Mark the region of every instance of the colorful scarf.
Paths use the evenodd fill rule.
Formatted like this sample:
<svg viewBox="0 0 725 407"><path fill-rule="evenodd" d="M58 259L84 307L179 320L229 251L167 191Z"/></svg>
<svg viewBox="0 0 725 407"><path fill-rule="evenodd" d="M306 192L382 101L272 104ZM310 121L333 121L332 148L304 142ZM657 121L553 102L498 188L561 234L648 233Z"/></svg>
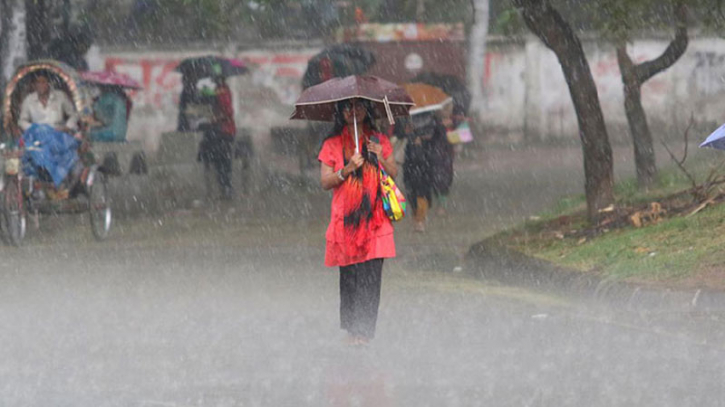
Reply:
<svg viewBox="0 0 725 407"><path fill-rule="evenodd" d="M359 130L360 151L365 160L363 166L348 177L344 183L340 186L342 195L344 199L344 222L346 241L345 249L349 258L364 260L371 248L370 246L375 234L386 218L383 210L379 184L379 169L374 153L369 157L367 149L367 140L375 133L365 126ZM354 154L355 149L354 136L346 126L342 132L343 157L345 166Z"/></svg>

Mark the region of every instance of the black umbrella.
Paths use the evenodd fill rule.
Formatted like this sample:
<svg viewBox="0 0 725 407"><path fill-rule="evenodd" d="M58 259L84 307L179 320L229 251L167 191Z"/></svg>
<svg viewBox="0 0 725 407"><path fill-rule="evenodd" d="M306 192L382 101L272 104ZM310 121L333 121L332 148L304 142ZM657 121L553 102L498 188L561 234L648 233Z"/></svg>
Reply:
<svg viewBox="0 0 725 407"><path fill-rule="evenodd" d="M199 78L217 76L222 76L226 77L231 76L240 75L248 72L248 68L244 62L240 60L226 58L215 56L204 56L202 57L188 58L181 61L175 70L186 76L195 76Z"/></svg>
<svg viewBox="0 0 725 407"><path fill-rule="evenodd" d="M466 84L462 80L455 76L442 74L431 72L423 72L414 77L410 82L416 82L428 84L439 88L452 97L454 101L454 105L463 109L463 111L467 113L470 106L471 96Z"/></svg>
<svg viewBox="0 0 725 407"><path fill-rule="evenodd" d="M302 84L304 89L321 83L329 79L336 77L346 77L352 75L364 75L375 62L375 57L373 53L357 45L349 44L337 44L327 48L311 58L308 62L307 69L303 77ZM323 72L323 64L329 64L330 77L324 77Z"/></svg>

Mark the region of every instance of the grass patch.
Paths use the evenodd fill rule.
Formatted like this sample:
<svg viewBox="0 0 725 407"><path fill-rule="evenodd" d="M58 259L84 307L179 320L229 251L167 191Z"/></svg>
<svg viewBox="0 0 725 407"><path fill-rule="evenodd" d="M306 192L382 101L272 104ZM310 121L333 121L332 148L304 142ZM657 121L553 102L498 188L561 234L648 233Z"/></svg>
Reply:
<svg viewBox="0 0 725 407"><path fill-rule="evenodd" d="M707 208L692 216L670 214L654 224L639 228L625 224L593 233L580 233L589 226L586 221L586 205L583 195L564 198L549 210L515 228L489 238L521 252L571 269L598 274L605 278L675 286L697 286L725 288L725 254L722 249L725 245L725 205L718 204ZM652 202L663 202L663 207L676 201L667 197L692 187L687 177L674 167L661 171L657 185L646 192L640 192L635 179L628 179L615 185L617 207L637 208ZM706 177L713 160L699 159L691 170L700 181ZM698 277L704 269L709 270L709 277L705 279ZM677 204L690 200L689 196L677 197Z"/></svg>

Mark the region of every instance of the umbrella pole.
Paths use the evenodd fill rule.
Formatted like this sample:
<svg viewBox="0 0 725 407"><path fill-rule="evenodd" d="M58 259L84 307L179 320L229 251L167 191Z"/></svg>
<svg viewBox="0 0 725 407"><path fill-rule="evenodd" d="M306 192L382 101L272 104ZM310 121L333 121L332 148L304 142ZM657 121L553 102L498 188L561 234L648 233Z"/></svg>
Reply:
<svg viewBox="0 0 725 407"><path fill-rule="evenodd" d="M358 154L360 153L359 148L359 138L357 124L355 109L353 109L354 130L355 149L355 153Z"/></svg>

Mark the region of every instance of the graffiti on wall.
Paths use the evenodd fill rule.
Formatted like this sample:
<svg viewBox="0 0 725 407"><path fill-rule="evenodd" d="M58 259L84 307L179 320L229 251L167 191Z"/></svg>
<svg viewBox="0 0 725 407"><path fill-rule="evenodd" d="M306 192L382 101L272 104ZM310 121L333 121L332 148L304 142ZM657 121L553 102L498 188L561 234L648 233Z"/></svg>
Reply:
<svg viewBox="0 0 725 407"><path fill-rule="evenodd" d="M143 89L130 94L137 107L149 107L164 110L177 105L182 87L181 76L175 69L179 62L187 56L157 57L150 57L146 54L117 56L107 55L104 60L104 69L126 74L143 84ZM299 95L301 91L300 83L309 59L320 50L303 50L299 51L250 51L242 52L237 56L252 66L251 77L254 85L270 88L278 98L278 102L287 105L292 105Z"/></svg>
<svg viewBox="0 0 725 407"><path fill-rule="evenodd" d="M159 109L176 105L181 91L181 75L173 70L179 64L179 59L134 58L109 56L105 60L104 66L106 70L127 74L138 81L143 86L143 90L131 92L131 96L137 107L153 107Z"/></svg>
<svg viewBox="0 0 725 407"><path fill-rule="evenodd" d="M694 60L694 68L689 79L695 89L705 95L710 96L725 91L725 54L720 52L712 51L697 51L693 54Z"/></svg>
<svg viewBox="0 0 725 407"><path fill-rule="evenodd" d="M301 93L301 81L307 66L307 62L321 49L305 49L297 51L282 51L278 52L268 51L249 51L241 52L238 57L252 66L252 81L254 85L269 88L277 95L279 103L292 106Z"/></svg>

